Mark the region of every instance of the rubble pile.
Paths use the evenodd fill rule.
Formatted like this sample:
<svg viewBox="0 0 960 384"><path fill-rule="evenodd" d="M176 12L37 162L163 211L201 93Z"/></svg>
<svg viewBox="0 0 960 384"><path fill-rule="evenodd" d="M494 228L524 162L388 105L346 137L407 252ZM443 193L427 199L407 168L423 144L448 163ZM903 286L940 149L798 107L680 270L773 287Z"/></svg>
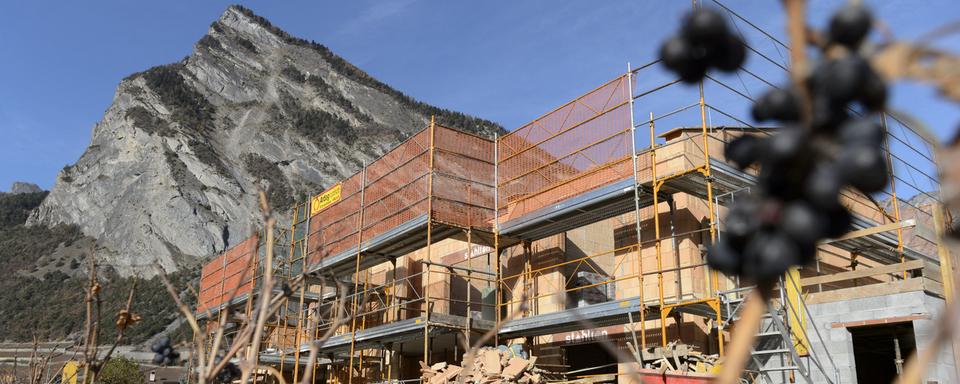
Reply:
<svg viewBox="0 0 960 384"><path fill-rule="evenodd" d="M485 347L477 350L472 354L465 354L463 360L463 366L454 365L442 362L429 366L421 361L422 383L436 384L455 383L496 384L538 384L546 382L552 375L548 371L535 367L536 357L524 358L525 354L519 355L510 349L502 348Z"/></svg>

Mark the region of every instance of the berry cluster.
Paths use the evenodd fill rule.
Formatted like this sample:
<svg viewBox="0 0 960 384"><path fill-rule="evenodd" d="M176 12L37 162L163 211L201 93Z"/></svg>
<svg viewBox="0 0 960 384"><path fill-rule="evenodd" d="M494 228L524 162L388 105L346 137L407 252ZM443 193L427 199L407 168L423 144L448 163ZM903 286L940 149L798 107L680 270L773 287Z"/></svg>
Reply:
<svg viewBox="0 0 960 384"><path fill-rule="evenodd" d="M737 70L742 64L746 56L746 49L743 41L737 36L731 33L722 14L712 9L700 9L685 15L683 27L679 35L670 38L661 46L660 57L666 67L678 74L681 80L690 83L696 82L702 79L708 69L712 67L729 72Z"/></svg>
<svg viewBox="0 0 960 384"><path fill-rule="evenodd" d="M155 353L152 362L157 365L170 366L179 363L180 353L173 349L170 338L165 336L160 339L151 346L151 350Z"/></svg>
<svg viewBox="0 0 960 384"><path fill-rule="evenodd" d="M758 186L750 197L737 200L725 218L725 229L718 242L708 248L707 261L712 268L760 283L771 281L793 266L806 264L814 258L818 240L841 235L850 229L852 215L839 201L841 189L849 186L867 194L883 191L887 184L887 166L883 153L884 131L871 113L883 110L887 95L886 85L866 59L856 52L870 30L872 17L863 6L850 5L837 12L831 19L828 30L830 57L824 59L806 76L804 86L809 92L809 109L805 113L800 91L792 88L773 89L756 100L751 111L756 121L779 121L784 127L769 137L745 135L732 140L725 149L725 157L741 169L759 164ZM689 30L703 27L687 24L682 31L685 37ZM713 51L726 51L728 44L717 44ZM665 63L684 78L685 72L671 66L664 55ZM703 17L693 16L686 19L689 24ZM855 116L851 111L861 112L862 116ZM699 81L705 76L698 71Z"/></svg>

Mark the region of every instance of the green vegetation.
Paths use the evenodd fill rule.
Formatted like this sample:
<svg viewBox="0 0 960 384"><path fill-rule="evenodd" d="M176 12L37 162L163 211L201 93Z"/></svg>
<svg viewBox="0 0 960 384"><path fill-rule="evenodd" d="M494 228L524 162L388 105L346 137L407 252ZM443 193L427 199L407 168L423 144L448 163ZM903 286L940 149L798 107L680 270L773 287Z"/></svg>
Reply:
<svg viewBox="0 0 960 384"><path fill-rule="evenodd" d="M344 97L342 93L337 90L321 77L316 75L308 76L291 66L286 66L281 71L281 75L300 84L305 84L313 88L316 93L325 99L333 102L345 111L355 117L364 122L368 122L372 120L368 115L364 114L350 101Z"/></svg>
<svg viewBox="0 0 960 384"><path fill-rule="evenodd" d="M24 223L29 215L30 211L39 206L49 192L43 192L15 194L0 193L0 231L4 228Z"/></svg>
<svg viewBox="0 0 960 384"><path fill-rule="evenodd" d="M313 49L322 55L335 71L359 83L397 98L404 105L423 115L437 115L438 123L453 127L480 132L492 132L496 131L505 132L501 126L491 121L470 116L462 113L440 108L418 101L407 95L381 82L334 53L326 47L315 42L294 37L274 26L266 19L253 13L251 9L238 5L230 6L245 15L288 43Z"/></svg>
<svg viewBox="0 0 960 384"><path fill-rule="evenodd" d="M28 212L40 205L47 192L31 194L0 194L0 270L7 271L7 277L0 280L0 340L25 342L32 340L33 335L48 340L62 340L71 334L82 330L84 318L84 291L87 281L85 277L88 260L69 260L71 269L84 268L74 276L58 271L46 273L41 280L21 273L36 270L38 259L52 253L60 246L68 247L84 237L76 226L60 225L53 227L24 225ZM133 310L143 316L143 320L126 331L128 343L141 342L161 331L176 318L178 313L173 301L166 292L158 278L138 281ZM115 334L112 319L125 302L134 278L121 278L107 270L101 274L104 327L101 340L111 340ZM168 275L175 286L184 286L195 278L199 271L184 271ZM193 296L186 296L186 302L194 301Z"/></svg>
<svg viewBox="0 0 960 384"><path fill-rule="evenodd" d="M184 64L182 62L155 67L131 76L144 78L148 87L158 95L162 103L171 109L171 119L182 127L197 132L204 133L212 130L216 109L204 96L187 84L182 74Z"/></svg>
<svg viewBox="0 0 960 384"><path fill-rule="evenodd" d="M164 153L166 162L170 167L172 176L178 185L187 185L191 178L195 178L190 172L186 165L179 157L176 153L168 149Z"/></svg>
<svg viewBox="0 0 960 384"><path fill-rule="evenodd" d="M143 374L140 370L139 364L129 359L121 357L115 357L108 361L103 367L99 376L99 382L105 384L140 384L146 381Z"/></svg>
<svg viewBox="0 0 960 384"><path fill-rule="evenodd" d="M144 107L142 106L135 106L128 109L125 113L125 117L132 120L135 127L148 133L149 134L155 134L164 137L168 137L172 136L174 132L166 122L159 118L153 113Z"/></svg>
<svg viewBox="0 0 960 384"><path fill-rule="evenodd" d="M187 84L182 74L183 64L178 63L151 68L146 71L132 75L131 77L143 77L149 88L159 96L162 103L171 110L170 119L179 124L183 129L182 133L188 137L188 145L200 161L212 167L222 176L230 176L229 171L210 143L210 137L214 129L216 109L204 96ZM137 106L129 109L125 116L134 120L136 126L150 133L170 138L177 132L145 108Z"/></svg>
<svg viewBox="0 0 960 384"><path fill-rule="evenodd" d="M211 166L216 170L218 174L225 176L230 176L230 173L225 163L224 163L219 155L206 137L198 138L190 138L187 143L190 148L199 160L205 164Z"/></svg>
<svg viewBox="0 0 960 384"><path fill-rule="evenodd" d="M62 173L61 180L67 183L70 183L74 181L74 180L71 174L74 169L74 165L65 165L62 169Z"/></svg>
<svg viewBox="0 0 960 384"><path fill-rule="evenodd" d="M255 54L259 53L259 52L255 45L250 41L249 40L242 37L237 36L236 38L238 45L239 45L243 48L251 53Z"/></svg>
<svg viewBox="0 0 960 384"><path fill-rule="evenodd" d="M204 35L197 43L198 47L206 48L212 50L219 50L223 48L223 47L220 41L210 35Z"/></svg>
<svg viewBox="0 0 960 384"><path fill-rule="evenodd" d="M318 109L308 109L303 107L288 93L280 92L280 106L284 115L270 116L281 121L287 121L293 130L304 137L318 144L326 141L331 137L337 137L347 143L355 142L358 138L356 130L345 120L337 116ZM278 123L274 126L283 126ZM274 113L280 111L274 109Z"/></svg>
<svg viewBox="0 0 960 384"><path fill-rule="evenodd" d="M290 187L288 180L284 177L282 172L276 164L261 155L253 153L245 153L241 157L244 167L251 175L259 181L266 181L269 185L267 192L268 201L272 207L290 207L294 204L293 192Z"/></svg>

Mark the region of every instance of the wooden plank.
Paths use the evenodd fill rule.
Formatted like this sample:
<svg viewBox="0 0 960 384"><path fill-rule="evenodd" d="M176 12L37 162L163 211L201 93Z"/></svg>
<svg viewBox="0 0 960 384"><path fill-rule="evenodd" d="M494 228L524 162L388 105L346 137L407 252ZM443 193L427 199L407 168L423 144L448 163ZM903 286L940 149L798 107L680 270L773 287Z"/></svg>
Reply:
<svg viewBox="0 0 960 384"><path fill-rule="evenodd" d="M812 285L829 283L873 276L877 275L893 273L906 271L923 268L925 263L921 260L913 260L903 263L891 264L878 267L838 273L801 279L800 283L803 287Z"/></svg>
<svg viewBox="0 0 960 384"><path fill-rule="evenodd" d="M937 282L942 283L942 276L940 266L935 263L929 261L925 261L922 273L924 277L928 278Z"/></svg>
<svg viewBox="0 0 960 384"><path fill-rule="evenodd" d="M909 220L904 220L898 223L893 223L871 227L849 232L835 239L828 239L821 242L821 244L826 244L870 235L893 230L912 227L916 225L916 221L913 219L907 219Z"/></svg>
<svg viewBox="0 0 960 384"><path fill-rule="evenodd" d="M910 279L869 285L865 286L840 289L815 293L811 293L808 299L804 300L808 304L815 304L848 300L886 295L924 290L923 279L919 278Z"/></svg>
<svg viewBox="0 0 960 384"><path fill-rule="evenodd" d="M944 297L945 295L943 284L939 282L925 276L922 278L924 282L923 285L925 290L934 294L940 297Z"/></svg>

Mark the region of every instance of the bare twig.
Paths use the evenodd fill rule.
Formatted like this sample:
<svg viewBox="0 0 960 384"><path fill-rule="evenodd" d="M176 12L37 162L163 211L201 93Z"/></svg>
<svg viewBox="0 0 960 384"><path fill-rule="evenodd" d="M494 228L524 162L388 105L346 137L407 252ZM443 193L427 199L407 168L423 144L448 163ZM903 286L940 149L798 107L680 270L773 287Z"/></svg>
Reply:
<svg viewBox="0 0 960 384"><path fill-rule="evenodd" d="M198 368L201 373L206 365L204 353L202 353L204 344L201 330L195 317L189 307L181 300L179 295L167 278L164 269L158 264L153 264L158 271L160 279L169 294L174 300L178 308L184 316L195 334L201 337L195 337L195 349L198 362ZM206 384L206 377L203 375L199 375L199 384Z"/></svg>
<svg viewBox="0 0 960 384"><path fill-rule="evenodd" d="M346 289L345 285L341 282L334 279L339 291L341 292L337 304L334 309L334 321L321 338L314 340L310 343L310 350L308 363L303 377L300 384L307 384L311 379L319 350L323 343L333 335L336 331L345 321L343 314L345 313ZM321 286L325 286L325 282L321 281ZM319 314L319 306L317 310Z"/></svg>
<svg viewBox="0 0 960 384"><path fill-rule="evenodd" d="M803 122L809 122L811 118L812 110L809 91L806 86L805 77L809 69L806 56L807 37L806 32L805 5L804 0L784 0L788 19L787 27L790 43L790 49L791 63L790 72L792 83L798 94L801 106L801 116Z"/></svg>
<svg viewBox="0 0 960 384"><path fill-rule="evenodd" d="M257 365L260 344L265 323L269 314L268 309L273 288L273 243L274 237L273 232L275 224L275 220L272 216L269 204L265 193L262 190L259 194L259 199L265 227L266 245L263 278L263 282L261 287L259 311L255 317L255 326L250 348L245 361L241 361L241 383L246 383Z"/></svg>
<svg viewBox="0 0 960 384"><path fill-rule="evenodd" d="M757 330L766 307L769 290L764 287L757 286L748 296L744 305L743 313L732 335L732 339L728 347L725 362L716 383L721 384L736 384L749 359L750 351L754 342Z"/></svg>
<svg viewBox="0 0 960 384"><path fill-rule="evenodd" d="M103 358L96 362L94 369L92 369L92 376L89 381L92 383L96 383L100 373L105 365L111 358L114 351L124 338L127 327L138 321L140 317L131 311L134 296L136 289L137 281L134 280L129 293L126 303L125 308L118 313L117 326L118 332L114 342Z"/></svg>

